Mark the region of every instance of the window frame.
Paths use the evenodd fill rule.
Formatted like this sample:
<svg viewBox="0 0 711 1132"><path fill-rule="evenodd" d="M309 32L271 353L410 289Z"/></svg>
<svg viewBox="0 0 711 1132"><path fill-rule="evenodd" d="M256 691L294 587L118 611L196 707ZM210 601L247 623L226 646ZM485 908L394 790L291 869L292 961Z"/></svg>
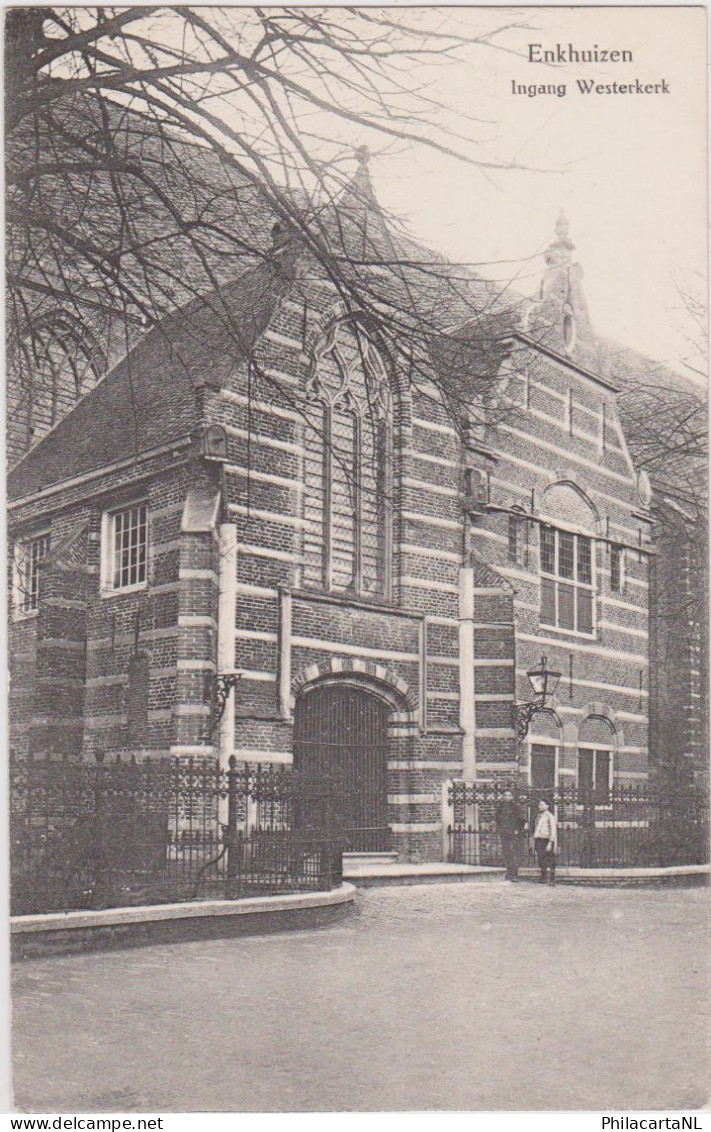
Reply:
<svg viewBox="0 0 711 1132"><path fill-rule="evenodd" d="M589 752L592 756L592 797L596 807L607 807L611 805L610 797L614 780L614 748L601 745L593 746L586 744L577 746L576 761L576 789L581 790L580 779L580 754ZM599 754L608 755L608 780L606 785L604 798L597 799L597 766Z"/></svg>
<svg viewBox="0 0 711 1132"><path fill-rule="evenodd" d="M518 566L525 570L529 564L529 554L528 549L529 543L528 520L524 512L513 511L508 514L507 547L507 561L509 565Z"/></svg>
<svg viewBox="0 0 711 1132"><path fill-rule="evenodd" d="M338 390L335 396L318 390L311 403L320 410L321 477L320 536L320 579L306 577L303 565L300 574L301 584L305 589L377 604L390 604L393 600L395 522L393 496L396 474L397 431L394 394L388 371L377 347L361 327L359 332L378 354L383 368L381 379L386 384L390 412L370 421L377 474L374 494L378 544L375 552L380 582L377 589L368 589L364 582L366 555L364 548L364 471L365 451L364 430L370 426L367 417L358 407L343 408L345 403ZM335 578L336 541L342 526L337 522L334 504L334 465L345 435L336 438L336 412L352 418L348 438L352 446L348 462L352 484L353 521L352 544L352 583L344 587ZM332 354L338 369L344 369L336 341L337 328L344 319L331 328L325 348L313 356L316 366L323 355ZM366 384L369 362L366 356L363 361ZM302 492L302 506L306 505L307 493Z"/></svg>
<svg viewBox="0 0 711 1132"><path fill-rule="evenodd" d="M625 579L625 549L621 544L612 543L610 546L610 567L609 572L610 590L612 593L621 594L624 592ZM613 585L613 560L617 557L617 585Z"/></svg>
<svg viewBox="0 0 711 1132"><path fill-rule="evenodd" d="M546 790L555 791L559 788L560 770L560 749L561 743L560 739L554 739L542 736L533 736L528 739L528 754L527 779L529 788L538 790L543 794ZM552 748L554 759L554 781L552 787L534 787L533 780L533 758L540 752L534 752L534 747Z"/></svg>
<svg viewBox="0 0 711 1132"><path fill-rule="evenodd" d="M539 523L539 626L549 631L588 640L597 640L596 565L596 538L590 533L552 521L541 519ZM572 628L560 625L560 585L572 588L574 592L573 609L574 624ZM573 577L569 577L560 573L560 535L569 536L572 540ZM591 632L579 629L578 604L578 594L581 590L590 594L591 624ZM550 580L553 584L555 611L555 622L543 620L543 579ZM542 548L544 531L551 531L554 536L554 571L544 570ZM579 580L580 556L579 549L581 538L589 544L590 582Z"/></svg>
<svg viewBox="0 0 711 1132"><path fill-rule="evenodd" d="M13 599L13 615L15 620L25 620L37 616L39 612L39 570L41 562L45 559L50 549L51 532L48 528L33 532L19 538L14 542L12 561ZM32 549L42 543L45 544L44 552L32 562ZM29 569L29 593L28 590L28 567Z"/></svg>
<svg viewBox="0 0 711 1132"><path fill-rule="evenodd" d="M109 597L138 592L147 588L149 575L150 521L148 502L145 497L125 503L121 506L107 509L102 513L101 548L101 597ZM144 577L139 581L123 585L116 585L116 521L118 517L141 509L145 511L144 530Z"/></svg>

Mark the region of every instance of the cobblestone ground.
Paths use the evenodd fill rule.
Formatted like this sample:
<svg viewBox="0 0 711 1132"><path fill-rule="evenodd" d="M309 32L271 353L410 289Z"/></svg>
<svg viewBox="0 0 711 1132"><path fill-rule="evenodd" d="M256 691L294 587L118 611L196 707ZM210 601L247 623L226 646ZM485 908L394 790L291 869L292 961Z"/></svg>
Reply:
<svg viewBox="0 0 711 1132"><path fill-rule="evenodd" d="M709 902L706 890L597 890L494 882L367 890L348 919L318 930L29 961L14 967L14 1052L16 1103L20 1111L210 1111L644 1109L698 1108L706 1103L709 970L707 957Z"/></svg>

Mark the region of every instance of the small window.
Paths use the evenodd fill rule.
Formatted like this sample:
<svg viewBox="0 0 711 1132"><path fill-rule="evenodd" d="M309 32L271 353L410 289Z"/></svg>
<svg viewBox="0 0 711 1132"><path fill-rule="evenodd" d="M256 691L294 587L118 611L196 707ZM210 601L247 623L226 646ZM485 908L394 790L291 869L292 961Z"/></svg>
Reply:
<svg viewBox="0 0 711 1132"><path fill-rule="evenodd" d="M612 592L621 592L622 586L623 562L623 548L614 544L610 549L610 587Z"/></svg>
<svg viewBox="0 0 711 1132"><path fill-rule="evenodd" d="M145 504L140 504L105 515L103 587L105 591L119 591L137 588L145 585L147 580L147 508Z"/></svg>
<svg viewBox="0 0 711 1132"><path fill-rule="evenodd" d="M540 567L543 572L550 573L555 573L555 532L552 527L541 526L540 531L540 546L541 562Z"/></svg>
<svg viewBox="0 0 711 1132"><path fill-rule="evenodd" d="M15 550L15 587L16 597L15 604L18 611L23 614L29 614L37 611L39 607L39 589L40 567L42 561L46 556L49 550L50 538L49 534L43 534L17 543Z"/></svg>
<svg viewBox="0 0 711 1132"><path fill-rule="evenodd" d="M569 310L564 313L562 325L563 336L563 340L565 351L569 354L574 351L576 343L576 329L575 318L573 312Z"/></svg>
<svg viewBox="0 0 711 1132"><path fill-rule="evenodd" d="M525 519L521 516L513 514L508 517L508 559L509 563L520 566L526 564L526 541L527 531Z"/></svg>

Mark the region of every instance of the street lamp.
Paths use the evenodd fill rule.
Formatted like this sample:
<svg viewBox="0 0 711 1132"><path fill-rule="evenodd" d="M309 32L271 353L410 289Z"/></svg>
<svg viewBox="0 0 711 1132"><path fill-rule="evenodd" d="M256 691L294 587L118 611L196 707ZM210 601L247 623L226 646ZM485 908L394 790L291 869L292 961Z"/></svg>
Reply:
<svg viewBox="0 0 711 1132"><path fill-rule="evenodd" d="M514 704L515 719L517 739L520 743L527 735L533 716L547 707L547 700L555 694L561 675L558 671L549 669L547 665L547 658L543 654L539 665L527 671L527 675L535 697L530 701Z"/></svg>

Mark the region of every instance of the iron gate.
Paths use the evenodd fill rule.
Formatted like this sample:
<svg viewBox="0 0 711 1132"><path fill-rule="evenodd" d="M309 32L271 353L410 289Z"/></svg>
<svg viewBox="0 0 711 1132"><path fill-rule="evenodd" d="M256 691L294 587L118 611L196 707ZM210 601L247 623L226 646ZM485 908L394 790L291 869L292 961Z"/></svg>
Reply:
<svg viewBox="0 0 711 1132"><path fill-rule="evenodd" d="M295 716L294 766L297 771L312 778L324 778L335 783L337 819L345 852L374 852L388 850L390 843L390 833L387 821L387 726L389 705L370 692L348 685L335 683L318 686L302 695L297 702Z"/></svg>

